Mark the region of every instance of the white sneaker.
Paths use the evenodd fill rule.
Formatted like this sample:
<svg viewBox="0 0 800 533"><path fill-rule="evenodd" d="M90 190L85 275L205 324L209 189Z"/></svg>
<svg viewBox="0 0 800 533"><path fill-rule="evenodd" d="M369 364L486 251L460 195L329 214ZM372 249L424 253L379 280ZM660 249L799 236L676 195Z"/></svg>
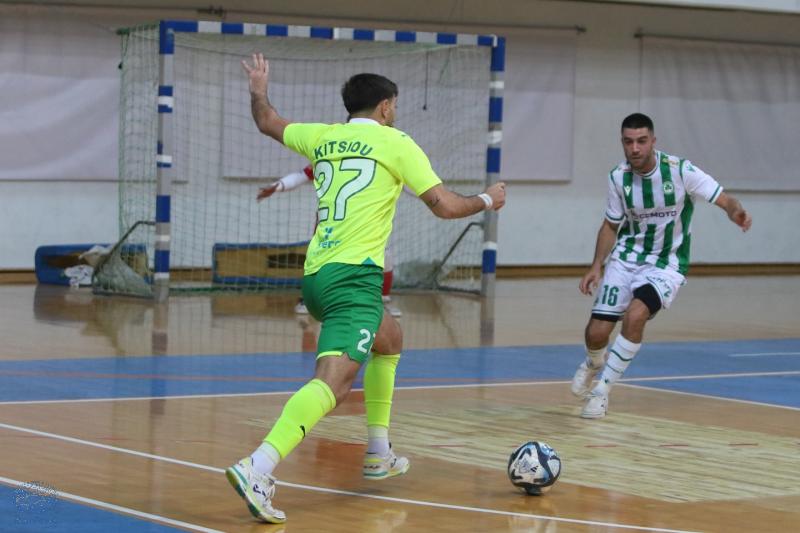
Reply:
<svg viewBox="0 0 800 533"><path fill-rule="evenodd" d="M387 303L391 301L391 296L389 295L382 295L382 299L383 303Z"/></svg>
<svg viewBox="0 0 800 533"><path fill-rule="evenodd" d="M404 457L397 457L391 447L387 456L383 456L373 453L366 453L363 465L363 478L378 480L401 475L407 472L410 466L408 459Z"/></svg>
<svg viewBox="0 0 800 533"><path fill-rule="evenodd" d="M402 311L398 308L394 306L386 304L385 303L385 308L389 313L392 317L398 318L402 316Z"/></svg>
<svg viewBox="0 0 800 533"><path fill-rule="evenodd" d="M294 312L297 314L301 314L305 315L309 314L308 310L304 303L302 299L297 302L294 308Z"/></svg>
<svg viewBox="0 0 800 533"><path fill-rule="evenodd" d="M576 396L584 398L588 395L591 389L592 382L601 369L602 367L595 368L588 365L586 361L584 360L577 369L572 379L571 388L572 393Z"/></svg>
<svg viewBox="0 0 800 533"><path fill-rule="evenodd" d="M591 392L587 397L586 403L581 413L581 418L590 419L596 419L604 417L606 415L608 406L608 395L594 392Z"/></svg>
<svg viewBox="0 0 800 533"><path fill-rule="evenodd" d="M278 524L286 522L286 516L284 512L272 507L271 500L275 494L275 478L269 475L262 475L253 470L251 456L241 460L237 464L226 469L225 473L229 482L247 504L248 508L253 516L265 522Z"/></svg>

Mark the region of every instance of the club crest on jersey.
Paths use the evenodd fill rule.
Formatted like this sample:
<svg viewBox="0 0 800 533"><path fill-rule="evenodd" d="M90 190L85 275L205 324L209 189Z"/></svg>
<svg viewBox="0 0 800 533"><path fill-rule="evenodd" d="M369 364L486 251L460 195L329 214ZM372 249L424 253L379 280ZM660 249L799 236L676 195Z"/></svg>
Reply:
<svg viewBox="0 0 800 533"><path fill-rule="evenodd" d="M674 186L672 182L664 182L663 185L663 190L665 194L673 194L674 192Z"/></svg>

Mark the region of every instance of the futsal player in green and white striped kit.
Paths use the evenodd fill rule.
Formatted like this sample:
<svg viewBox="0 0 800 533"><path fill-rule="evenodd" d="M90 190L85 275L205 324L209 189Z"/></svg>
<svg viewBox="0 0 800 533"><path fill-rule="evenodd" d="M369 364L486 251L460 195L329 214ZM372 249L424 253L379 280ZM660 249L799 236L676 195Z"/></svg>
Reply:
<svg viewBox="0 0 800 533"><path fill-rule="evenodd" d="M314 377L289 399L261 445L251 454L226 470L226 476L255 517L267 522L283 523L287 516L271 505L275 490L274 468L303 440L317 422L345 399L361 366L365 364L364 389L368 442L362 470L364 478L378 480L404 474L409 468L409 459L396 455L390 446L388 433L396 369L402 348L402 334L398 322L383 308L382 295L384 255L398 199L404 184L426 203L434 215L443 218L463 218L487 209L499 209L505 204L505 185L497 182L478 195L465 197L446 189L433 170L427 156L409 136L393 127L399 88L388 79L374 74L359 74L350 78L342 88L342 99L350 119L346 124L291 123L279 115L267 99L268 64L261 54L253 54L252 64L242 62L249 81L252 113L259 130L311 161L319 205L319 222L307 251L302 293L309 313L322 323L317 349L318 353Z"/></svg>
<svg viewBox="0 0 800 533"><path fill-rule="evenodd" d="M592 419L606 416L610 388L623 374L641 347L645 324L661 309L667 309L674 300L689 268L692 217L696 203L704 201L724 209L730 220L746 232L751 226L751 217L734 197L724 192L717 181L687 160L656 150L653 121L645 115L637 113L625 117L621 128L623 149L626 159L609 173L607 203L604 220L598 233L593 263L579 285L581 293L596 296L585 332L586 357L575 373L571 386L572 392L586 400L581 416ZM623 329L609 348L609 337L620 318ZM599 373L599 380L592 389L592 382Z"/></svg>

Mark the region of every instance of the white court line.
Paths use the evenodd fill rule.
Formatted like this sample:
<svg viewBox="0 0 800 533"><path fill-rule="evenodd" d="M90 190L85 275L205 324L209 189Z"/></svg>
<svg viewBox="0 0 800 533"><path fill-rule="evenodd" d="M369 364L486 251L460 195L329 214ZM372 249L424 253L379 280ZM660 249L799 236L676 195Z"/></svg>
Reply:
<svg viewBox="0 0 800 533"><path fill-rule="evenodd" d="M778 356L789 355L793 356L796 355L800 355L800 352L766 352L762 353L743 353L729 354L729 357L751 357L774 356Z"/></svg>
<svg viewBox="0 0 800 533"><path fill-rule="evenodd" d="M9 405L42 404L81 403L106 402L113 401L146 401L176 399L203 399L220 398L282 395L290 395L297 391L292 391L281 391L250 393L231 393L209 394L187 395L161 396L133 397L105 398L85 398L73 399L51 400L31 400L9 401L0 401L0 406ZM354 391L363 389L353 389Z"/></svg>
<svg viewBox="0 0 800 533"><path fill-rule="evenodd" d="M48 486L47 496L52 495L61 499L70 500L113 511L123 514L130 515L156 522L166 524L204 533L224 533L224 532L172 519L158 515L142 512L137 510L100 501L57 490L51 490ZM26 489L32 484L0 476L0 483Z"/></svg>
<svg viewBox="0 0 800 533"><path fill-rule="evenodd" d="M0 401L0 406L9 405L44 404L81 403L118 401L143 401L177 399L206 399L236 397L271 396L288 395L294 394L295 390L289 391L276 391L252 393L231 393L209 394L163 396L135 397L103 398L66 399L58 400L34 400ZM480 383L445 385L411 386L396 386L394 391L401 390L455 389L465 388L529 386L534 386L571 383L571 381L538 381L534 382L518 382ZM363 391L363 388L352 388L353 392Z"/></svg>
<svg viewBox="0 0 800 533"><path fill-rule="evenodd" d="M784 406L754 401L737 399L733 399L698 393L694 393L667 389L657 388L635 385L628 383L622 383L625 387L658 392L696 397L722 401L729 401L748 405L752 405L764 407L779 408L796 411L800 411L800 407ZM625 380L620 380L616 383L619 383Z"/></svg>
<svg viewBox="0 0 800 533"><path fill-rule="evenodd" d="M547 520L585 525L658 532L663 533L697 533L692 531L638 526L596 521L584 520L506 511L476 507L463 506L367 494L357 492L278 481L278 485L317 492L365 498L384 501L444 509L507 516ZM1 428L37 435L68 442L136 456L221 474L225 471L219 468L138 451L98 443L57 434L1 423Z"/></svg>
<svg viewBox="0 0 800 533"><path fill-rule="evenodd" d="M662 376L656 376L636 378L630 378L618 380L618 382L658 381L665 380L678 380L723 379L745 377L766 377L783 376L800 375L800 370L795 371L777 371L755 372L731 373L712 374L690 375Z"/></svg>
<svg viewBox="0 0 800 533"><path fill-rule="evenodd" d="M184 399L203 399L268 396L290 395L297 391L280 391L249 393L230 393L164 396L78 399L0 401L0 406L11 405L26 405L107 402L128 401L142 401ZM728 373L691 375L656 376L636 378L622 378L616 383L627 383L669 380L673 381L749 377L762 377L800 375L800 371L776 371L768 372ZM571 380L557 380L549 381L478 383L443 385L403 386L395 387L395 391L412 390L457 389L480 388L491 388L525 386L538 386L570 384ZM753 403L749 401L723 397L707 396L716 399L734 402ZM778 408L796 409L788 406L764 403L760 405ZM351 391L363 391L363 388L355 388ZM661 389L647 389L651 390L663 390Z"/></svg>

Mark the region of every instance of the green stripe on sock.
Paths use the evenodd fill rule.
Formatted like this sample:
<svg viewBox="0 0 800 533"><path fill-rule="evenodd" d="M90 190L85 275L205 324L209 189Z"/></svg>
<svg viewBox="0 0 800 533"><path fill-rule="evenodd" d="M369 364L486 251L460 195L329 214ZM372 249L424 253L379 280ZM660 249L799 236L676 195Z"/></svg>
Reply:
<svg viewBox="0 0 800 533"><path fill-rule="evenodd" d="M610 352L616 355L620 360L625 361L631 361L633 357L627 359L621 356L617 351L612 348L613 349L609 349L609 353Z"/></svg>

